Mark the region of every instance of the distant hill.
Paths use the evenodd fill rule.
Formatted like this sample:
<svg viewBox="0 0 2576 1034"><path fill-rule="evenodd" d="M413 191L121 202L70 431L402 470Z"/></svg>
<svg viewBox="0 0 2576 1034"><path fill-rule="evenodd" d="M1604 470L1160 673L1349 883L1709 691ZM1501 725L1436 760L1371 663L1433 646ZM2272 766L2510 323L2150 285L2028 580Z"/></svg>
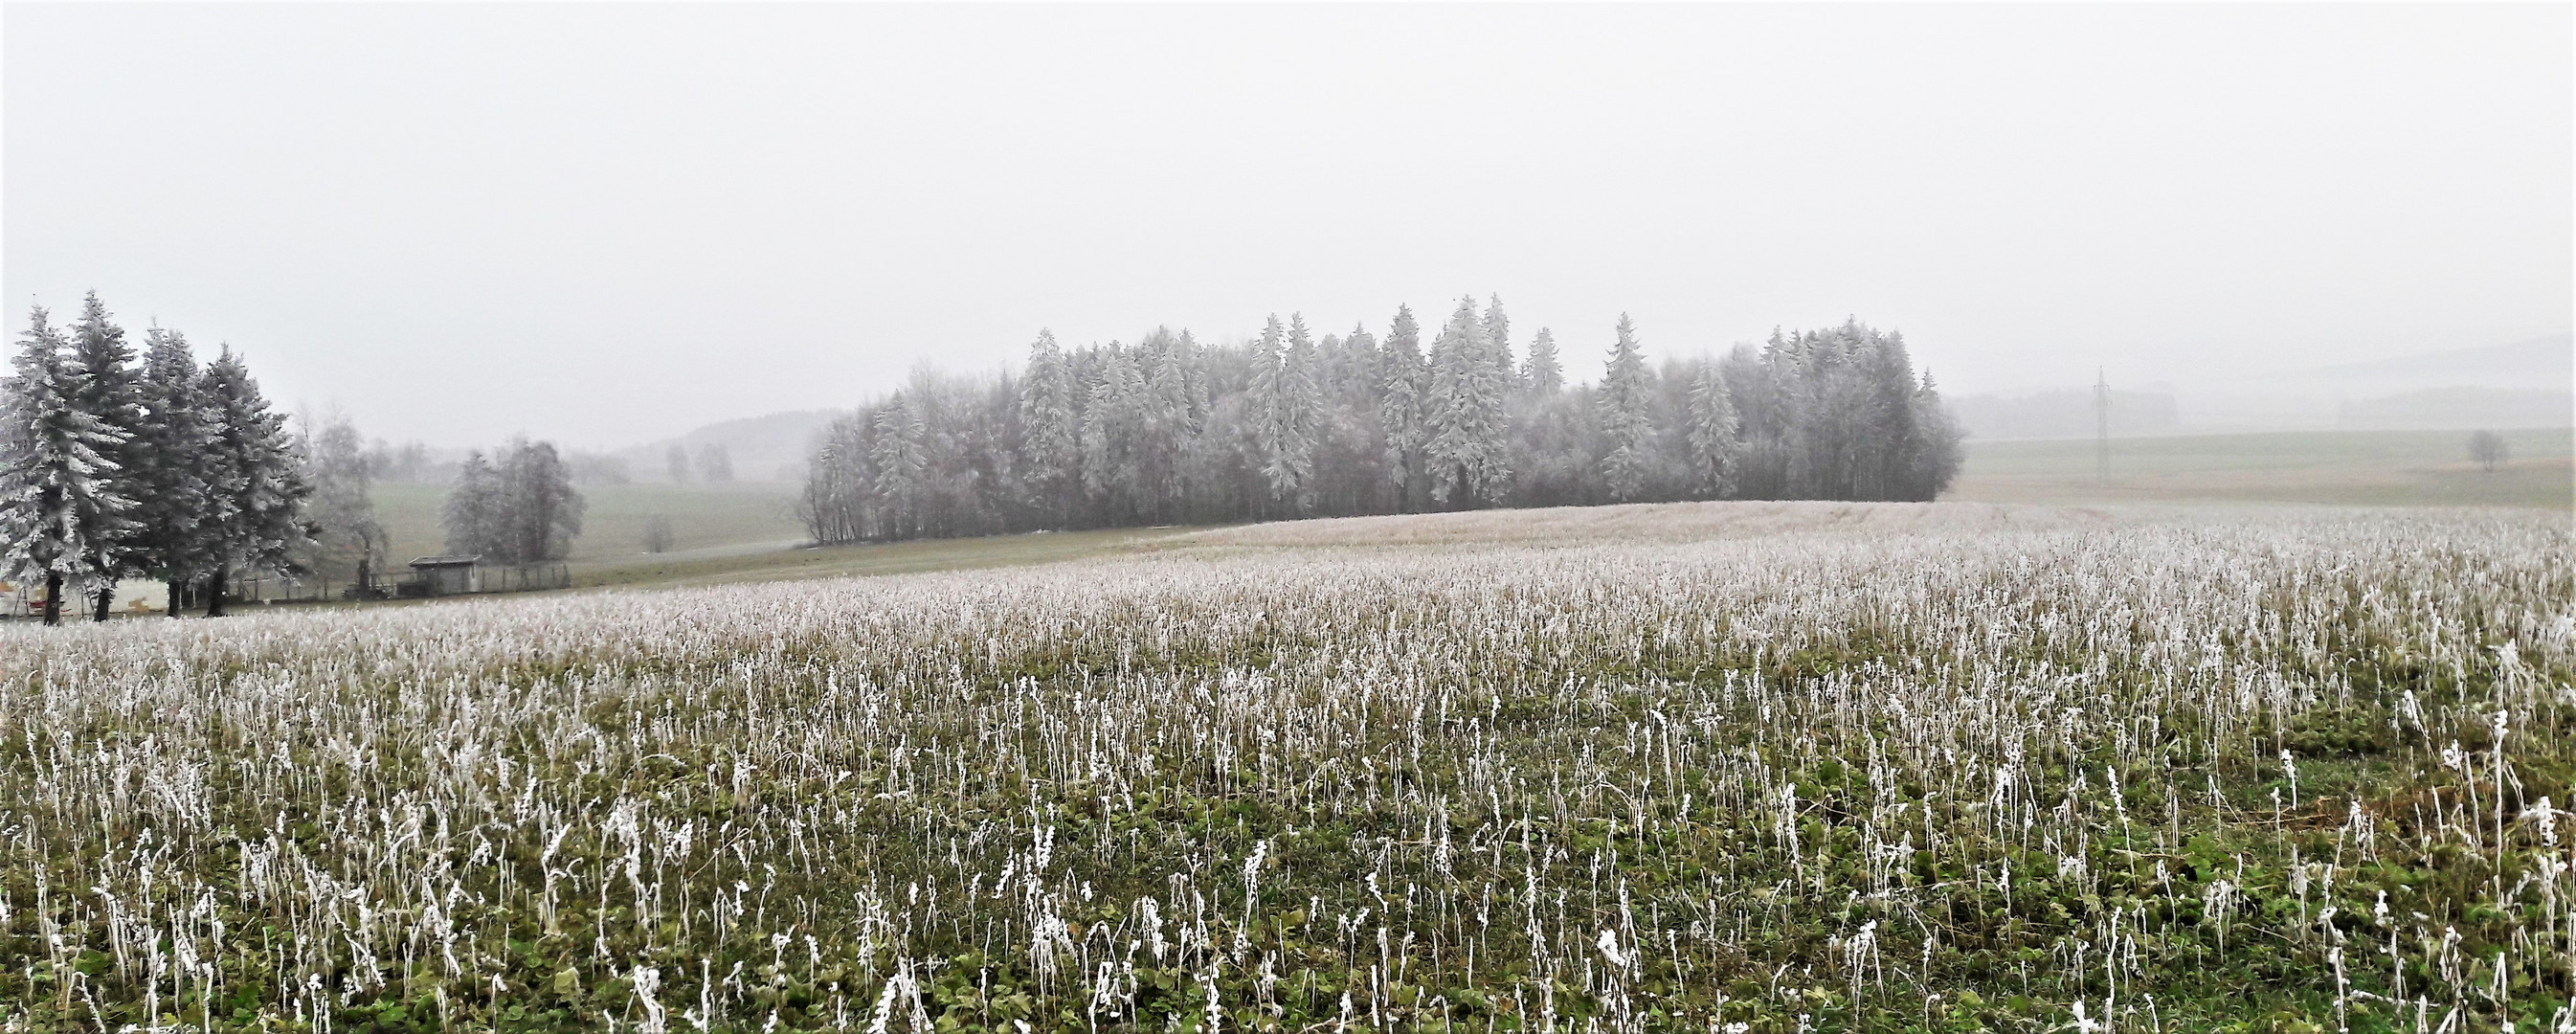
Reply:
<svg viewBox="0 0 2576 1034"><path fill-rule="evenodd" d="M2383 430L2450 430L2565 427L2576 422L2576 396L2565 390L2526 390L2451 386L2430 388L2342 403L2339 424L2345 428Z"/></svg>
<svg viewBox="0 0 2576 1034"><path fill-rule="evenodd" d="M2508 427L2565 427L2576 421L2576 393L2571 393L2571 378L2576 378L2576 336L2560 334L2491 346L2457 349L2395 359L2318 368L2308 375L2316 385L2345 399L2338 407L2338 426L2359 429L2462 429Z"/></svg>
<svg viewBox="0 0 2576 1034"><path fill-rule="evenodd" d="M2414 430L2569 426L2576 421L2576 394L2571 394L2571 378L2576 378L2576 336L2557 334L2500 344L2443 350L2381 360L2277 370L2269 374L2225 379L2196 386L2180 395L2180 423L2190 431L2298 430Z"/></svg>
<svg viewBox="0 0 2576 1034"><path fill-rule="evenodd" d="M694 460L705 446L719 443L729 451L736 481L801 480L806 462L820 432L843 413L832 409L782 412L706 425L680 435L620 450L615 455L627 460L635 478L640 481L668 481L666 455L673 444L681 445Z"/></svg>
<svg viewBox="0 0 2576 1034"><path fill-rule="evenodd" d="M2557 334L2497 345L2472 347L2362 363L2327 366L2288 375L2280 380L2308 383L2357 395L2405 393L2433 388L2473 387L2517 391L2567 391L2576 375L2576 335Z"/></svg>

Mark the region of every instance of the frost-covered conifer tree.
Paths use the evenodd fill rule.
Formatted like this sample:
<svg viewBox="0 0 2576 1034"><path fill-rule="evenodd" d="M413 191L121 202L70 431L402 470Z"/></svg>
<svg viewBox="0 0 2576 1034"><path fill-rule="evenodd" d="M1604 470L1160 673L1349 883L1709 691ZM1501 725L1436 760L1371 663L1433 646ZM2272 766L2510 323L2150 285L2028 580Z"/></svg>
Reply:
<svg viewBox="0 0 2576 1034"><path fill-rule="evenodd" d="M1094 370L1082 419L1080 436L1082 488L1095 504L1105 508L1113 524L1128 516L1134 501L1137 477L1133 438L1139 410L1145 404L1133 357L1113 343Z"/></svg>
<svg viewBox="0 0 2576 1034"><path fill-rule="evenodd" d="M1162 524L1182 498L1181 466L1183 450L1193 432L1186 337L1177 337L1164 327L1148 335L1139 349L1139 390L1134 409L1135 433L1133 465L1136 473L1137 503L1147 520Z"/></svg>
<svg viewBox="0 0 2576 1034"><path fill-rule="evenodd" d="M271 571L293 574L305 570L293 555L312 531L303 511L311 492L300 466L283 415L273 412L240 357L226 346L199 378L208 421L209 447L203 463L208 473L212 564L209 571L207 616L220 616L227 585L232 574Z"/></svg>
<svg viewBox="0 0 2576 1034"><path fill-rule="evenodd" d="M1324 379L1329 387L1324 393L1328 405L1347 405L1368 410L1373 418L1380 393L1381 356L1377 340L1362 324L1354 324L1353 330L1342 339L1326 364L1332 372Z"/></svg>
<svg viewBox="0 0 2576 1034"><path fill-rule="evenodd" d="M115 323L94 290L85 297L81 317L72 324L72 367L76 372L74 407L98 420L121 440L101 453L114 469L102 477L107 492L128 500L139 500L141 488L131 475L136 463L136 435L143 418L132 349L122 328ZM138 526L129 520L121 519L89 536L90 568L99 574L85 589L92 603L94 620L107 620L118 578L141 573L133 540Z"/></svg>
<svg viewBox="0 0 2576 1034"><path fill-rule="evenodd" d="M144 572L164 580L167 592L166 615L177 618L191 584L211 567L214 552L206 529L210 517L209 482L202 463L212 447L207 408L201 393L201 373L183 334L156 327L146 330L146 349L136 387L142 412L126 480L134 486L135 564Z"/></svg>
<svg viewBox="0 0 2576 1034"><path fill-rule="evenodd" d="M1255 347L1249 401L1254 418L1254 440L1261 475L1272 499L1287 501L1302 510L1307 502L1315 430L1314 347L1300 314L1292 317L1291 328L1284 330L1274 314Z"/></svg>
<svg viewBox="0 0 2576 1034"><path fill-rule="evenodd" d="M1605 483L1612 498L1623 501L1635 498L1643 485L1653 433L1650 392L1652 375L1644 361L1630 318L1623 313L1616 327L1616 335L1596 401L1605 448L1601 463Z"/></svg>
<svg viewBox="0 0 2576 1034"><path fill-rule="evenodd" d="M441 516L445 536L444 552L459 556L497 556L502 533L504 501L501 477L480 449L471 451L460 464L456 480L442 505Z"/></svg>
<svg viewBox="0 0 2576 1034"><path fill-rule="evenodd" d="M919 523L928 458L925 420L906 393L898 392L875 417L875 438L871 445L876 495L885 516L881 522L889 537L900 538L915 532Z"/></svg>
<svg viewBox="0 0 2576 1034"><path fill-rule="evenodd" d="M1916 432L1901 459L1898 499L1931 501L1954 480L1963 464L1964 429L1941 401L1930 369L1924 369L1911 399Z"/></svg>
<svg viewBox="0 0 2576 1034"><path fill-rule="evenodd" d="M1717 363L1703 363L1690 389L1688 441L1693 472L1699 482L1698 489L1713 499L1729 495L1737 422L1728 387Z"/></svg>
<svg viewBox="0 0 2576 1034"><path fill-rule="evenodd" d="M1178 333L1174 352L1188 403L1188 426L1191 434L1195 435L1203 431L1213 400L1213 391L1207 365L1207 350L1195 340L1191 332L1185 328Z"/></svg>
<svg viewBox="0 0 2576 1034"><path fill-rule="evenodd" d="M1168 519L1186 519L1192 514L1212 508L1223 457L1235 453L1235 442L1228 436L1210 433L1216 392L1209 366L1210 349L1198 342L1189 330L1183 329L1176 334L1170 356L1182 400L1179 425L1174 432L1173 472L1170 477Z"/></svg>
<svg viewBox="0 0 2576 1034"><path fill-rule="evenodd" d="M1379 351L1375 337L1359 325L1346 336L1326 335L1318 344L1315 383L1317 392L1313 490L1315 513L1338 515L1384 511L1390 494L1384 469L1385 443L1380 428Z"/></svg>
<svg viewBox="0 0 2576 1034"><path fill-rule="evenodd" d="M1862 383L1850 403L1864 444L1854 449L1860 460L1851 493L1856 499L1907 499L1907 457L1915 455L1921 426L1915 406L1917 383L1908 350L1900 332L1871 333L1858 343L1854 374Z"/></svg>
<svg viewBox="0 0 2576 1034"><path fill-rule="evenodd" d="M1320 363L1318 348L1300 312L1291 314L1287 348L1282 354L1281 409L1276 422L1283 432L1283 457L1295 472L1293 490L1298 494L1301 511L1311 505L1314 449L1321 420Z"/></svg>
<svg viewBox="0 0 2576 1034"><path fill-rule="evenodd" d="M1551 329L1542 327L1536 333L1529 348L1522 382L1531 394L1543 397L1552 396L1563 389L1563 375Z"/></svg>
<svg viewBox="0 0 2576 1034"><path fill-rule="evenodd" d="M1033 496L1032 503L1057 523L1070 520L1074 492L1080 488L1080 417L1073 378L1052 332L1043 329L1031 348L1021 382L1020 411L1024 481Z"/></svg>
<svg viewBox="0 0 2576 1034"><path fill-rule="evenodd" d="M1400 305L1380 356L1380 425L1385 442L1386 466L1397 495L1396 509L1404 511L1416 510L1427 495L1425 451L1429 441L1426 413L1430 388L1430 373L1419 346L1419 330L1409 306Z"/></svg>
<svg viewBox="0 0 2576 1034"><path fill-rule="evenodd" d="M1434 345L1430 358L1430 391L1426 416L1432 501L1461 507L1498 502L1510 475L1506 455L1508 424L1505 408L1506 384L1471 297L1464 298Z"/></svg>
<svg viewBox="0 0 2576 1034"><path fill-rule="evenodd" d="M1509 320L1498 295L1490 295L1482 323L1488 349L1488 359L1505 385L1518 385L1521 377L1515 366L1509 339Z"/></svg>
<svg viewBox="0 0 2576 1034"><path fill-rule="evenodd" d="M98 541L122 534L130 501L114 494L109 479L118 473L106 455L126 443L121 431L77 407L83 372L68 353L68 342L42 307L34 308L0 404L0 532L0 565L11 578L41 579L46 587L43 618L46 625L59 624L62 596L67 586L88 585L113 577L114 571L100 569Z"/></svg>

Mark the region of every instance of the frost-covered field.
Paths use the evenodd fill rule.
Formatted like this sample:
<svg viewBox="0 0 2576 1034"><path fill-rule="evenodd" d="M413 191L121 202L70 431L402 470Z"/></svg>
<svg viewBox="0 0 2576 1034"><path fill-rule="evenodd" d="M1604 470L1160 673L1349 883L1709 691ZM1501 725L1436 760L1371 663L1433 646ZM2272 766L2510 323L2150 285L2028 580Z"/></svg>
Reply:
<svg viewBox="0 0 2576 1034"><path fill-rule="evenodd" d="M2576 982L2576 748L2576 559L2565 514L2261 510L2120 512L1905 506L1708 504L1299 523L1206 534L1142 556L1000 571L0 631L0 1028L813 1030L1782 1031L1847 1028L2465 1030L2550 1022Z"/></svg>

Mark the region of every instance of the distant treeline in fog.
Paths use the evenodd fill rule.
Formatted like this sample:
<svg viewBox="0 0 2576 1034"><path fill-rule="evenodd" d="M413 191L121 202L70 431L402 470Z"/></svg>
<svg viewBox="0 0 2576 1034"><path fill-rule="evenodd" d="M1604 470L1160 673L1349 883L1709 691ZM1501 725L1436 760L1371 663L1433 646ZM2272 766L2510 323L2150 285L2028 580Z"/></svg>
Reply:
<svg viewBox="0 0 2576 1034"><path fill-rule="evenodd" d="M1425 341L1410 308L1399 308L1382 340L1363 326L1317 339L1299 316L1271 320L1246 346L1202 345L1187 331L1156 330L1140 341L1066 349L1042 331L1021 371L978 377L919 372L908 386L832 423L810 461L798 512L817 542L845 542L1053 529L1215 522L1478 508L1707 499L1931 500L1959 469L1961 431L1942 405L1928 373L1917 376L1901 336L1852 321L1832 329L1774 334L1764 346L1649 364L1634 326L1623 316L1610 337L1597 383L1567 383L1552 332L1540 328L1517 362L1501 302L1466 299Z"/></svg>
<svg viewBox="0 0 2576 1034"><path fill-rule="evenodd" d="M418 484L455 484L475 450L464 448L435 449L417 440L396 444L378 437L366 446L360 456L370 478L377 481ZM622 456L573 450L561 454L571 479L576 483L623 485L632 481L631 464ZM729 466L729 461L719 455L708 458L708 463Z"/></svg>

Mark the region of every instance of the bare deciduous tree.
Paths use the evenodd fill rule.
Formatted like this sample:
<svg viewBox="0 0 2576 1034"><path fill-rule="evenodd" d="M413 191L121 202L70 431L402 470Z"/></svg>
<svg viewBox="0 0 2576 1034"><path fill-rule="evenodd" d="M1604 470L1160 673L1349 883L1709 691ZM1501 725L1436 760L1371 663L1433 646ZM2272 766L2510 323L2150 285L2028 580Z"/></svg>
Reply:
<svg viewBox="0 0 2576 1034"><path fill-rule="evenodd" d="M2481 465L2486 472L2491 473L2510 458L2510 449L2504 438L2499 434L2490 430L2478 430L2471 435L2468 444L2470 459Z"/></svg>
<svg viewBox="0 0 2576 1034"><path fill-rule="evenodd" d="M721 443L708 443L699 450L697 461L697 469L700 479L708 483L729 483L735 478L729 448Z"/></svg>
<svg viewBox="0 0 2576 1034"><path fill-rule="evenodd" d="M305 425L301 450L307 479L314 488L309 511L318 529L310 545L310 563L323 570L352 570L354 582L370 583L388 546L382 527L375 519L371 495L372 468L358 432L348 417L335 413L316 426Z"/></svg>

